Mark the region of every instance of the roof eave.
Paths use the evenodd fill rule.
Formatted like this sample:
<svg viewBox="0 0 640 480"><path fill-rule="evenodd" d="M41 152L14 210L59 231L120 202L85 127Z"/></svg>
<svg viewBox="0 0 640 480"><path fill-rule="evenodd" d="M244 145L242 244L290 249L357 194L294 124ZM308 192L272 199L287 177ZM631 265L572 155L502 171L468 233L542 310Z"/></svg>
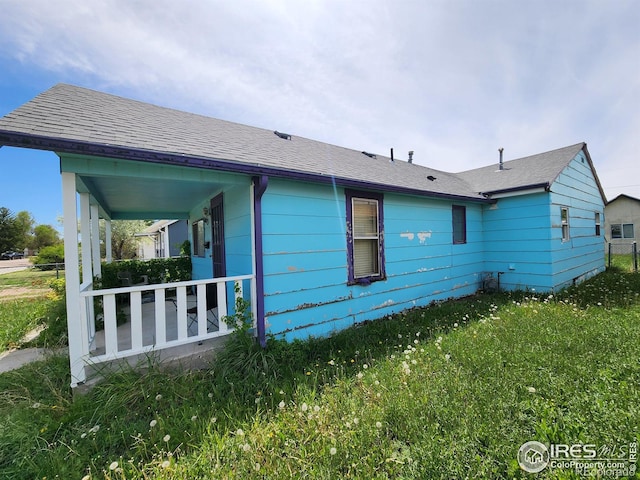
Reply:
<svg viewBox="0 0 640 480"><path fill-rule="evenodd" d="M65 153L80 154L171 165L210 169L250 175L265 175L304 181L327 183L353 188L379 190L387 192L415 195L469 202L490 203L490 199L479 197L430 191L326 175L306 172L288 170L256 164L241 163L233 161L209 157L198 157L189 155L96 143L84 141L63 139L0 129L0 146L9 146Z"/></svg>
<svg viewBox="0 0 640 480"><path fill-rule="evenodd" d="M481 192L482 195L489 197L496 195L508 193L512 193L522 191L539 189L543 189L546 191L548 191L550 187L550 182L543 182L542 183L538 183L506 188L504 189Z"/></svg>

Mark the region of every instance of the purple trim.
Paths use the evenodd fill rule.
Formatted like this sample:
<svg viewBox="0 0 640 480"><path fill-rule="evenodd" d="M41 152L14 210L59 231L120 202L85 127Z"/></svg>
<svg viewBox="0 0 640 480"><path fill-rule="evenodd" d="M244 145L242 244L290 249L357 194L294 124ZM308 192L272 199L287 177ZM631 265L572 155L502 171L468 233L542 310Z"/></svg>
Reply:
<svg viewBox="0 0 640 480"><path fill-rule="evenodd" d="M254 189L254 222L255 238L256 280L256 312L257 334L260 345L264 348L266 347L266 338L264 296L264 276L263 253L263 245L262 238L263 234L262 221L262 197L266 190L268 185L268 177L264 175L259 177L253 177Z"/></svg>
<svg viewBox="0 0 640 480"><path fill-rule="evenodd" d="M379 193L369 192L347 189L345 189L346 205L347 243L348 285L370 285L372 282L386 279L385 265L384 240L384 221L383 194ZM377 200L378 206L379 260L379 266L380 274L372 276L356 278L354 270L353 236L352 213L352 198L359 198Z"/></svg>
<svg viewBox="0 0 640 480"><path fill-rule="evenodd" d="M58 153L81 154L172 165L202 168L261 176L265 175L321 183L336 184L347 188L380 190L390 192L481 203L493 203L489 199L421 190L417 189L375 183L359 180L339 178L327 175L290 170L215 158L188 156L181 154L166 153L136 148L131 148L109 145L103 145L87 142L67 140L0 130L0 145L54 151Z"/></svg>

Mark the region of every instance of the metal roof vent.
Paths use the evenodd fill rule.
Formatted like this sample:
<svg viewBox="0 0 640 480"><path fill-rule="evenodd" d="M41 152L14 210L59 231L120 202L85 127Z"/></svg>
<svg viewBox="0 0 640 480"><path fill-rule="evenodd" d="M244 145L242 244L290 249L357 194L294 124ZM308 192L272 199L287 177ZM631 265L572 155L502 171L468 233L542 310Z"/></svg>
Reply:
<svg viewBox="0 0 640 480"><path fill-rule="evenodd" d="M431 181L435 181L436 179L437 178L431 175L430 175L426 177L428 178L427 179Z"/></svg>
<svg viewBox="0 0 640 480"><path fill-rule="evenodd" d="M364 151L361 152L361 153L371 158L376 158L376 155L375 154Z"/></svg>
<svg viewBox="0 0 640 480"><path fill-rule="evenodd" d="M408 154L408 163L413 163L413 159L414 151L409 151Z"/></svg>
<svg viewBox="0 0 640 480"><path fill-rule="evenodd" d="M278 136L279 138L287 140L291 140L291 138L292 138L290 134L274 131L274 134Z"/></svg>

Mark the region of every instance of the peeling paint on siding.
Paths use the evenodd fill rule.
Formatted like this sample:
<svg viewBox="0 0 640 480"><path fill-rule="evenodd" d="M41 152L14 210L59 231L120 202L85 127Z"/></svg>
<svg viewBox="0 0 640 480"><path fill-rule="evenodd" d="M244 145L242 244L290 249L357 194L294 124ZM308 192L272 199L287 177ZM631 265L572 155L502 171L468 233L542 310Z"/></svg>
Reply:
<svg viewBox="0 0 640 480"><path fill-rule="evenodd" d="M406 238L411 241L414 239L415 235L411 232L404 232L406 233L401 233L400 236L402 238Z"/></svg>
<svg viewBox="0 0 640 480"><path fill-rule="evenodd" d="M431 231L428 231L424 232L418 232L418 234L417 235L420 242L420 244L424 244L426 240L426 239L431 238L432 233Z"/></svg>

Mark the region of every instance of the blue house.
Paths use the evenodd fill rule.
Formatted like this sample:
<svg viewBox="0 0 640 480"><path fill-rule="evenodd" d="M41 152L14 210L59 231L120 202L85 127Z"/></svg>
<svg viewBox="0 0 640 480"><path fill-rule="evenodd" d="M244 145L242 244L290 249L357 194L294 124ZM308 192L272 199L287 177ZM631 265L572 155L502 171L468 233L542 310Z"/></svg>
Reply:
<svg viewBox="0 0 640 480"><path fill-rule="evenodd" d="M53 151L60 157L63 187L68 324L73 387L87 381L87 365L213 340L231 332L223 317L233 310L234 296L242 296L250 302L258 340L264 345L268 333L289 338L329 334L353 324L442 299L470 295L487 286L552 292L604 270L603 238L599 232L606 200L585 143L456 174L445 172L361 150L351 150L276 131L266 130L173 110L60 83L0 120L0 144ZM93 290L92 280L100 274L99 242L97 220L161 218L188 219L192 247L193 281L176 284L150 285L108 290ZM123 333L116 324L116 295L129 295L130 324ZM81 258L78 254L77 197L80 205ZM141 303L142 294L151 290L155 302ZM103 315L104 330L96 330L96 315ZM101 312L94 311L95 304L104 305Z"/></svg>

